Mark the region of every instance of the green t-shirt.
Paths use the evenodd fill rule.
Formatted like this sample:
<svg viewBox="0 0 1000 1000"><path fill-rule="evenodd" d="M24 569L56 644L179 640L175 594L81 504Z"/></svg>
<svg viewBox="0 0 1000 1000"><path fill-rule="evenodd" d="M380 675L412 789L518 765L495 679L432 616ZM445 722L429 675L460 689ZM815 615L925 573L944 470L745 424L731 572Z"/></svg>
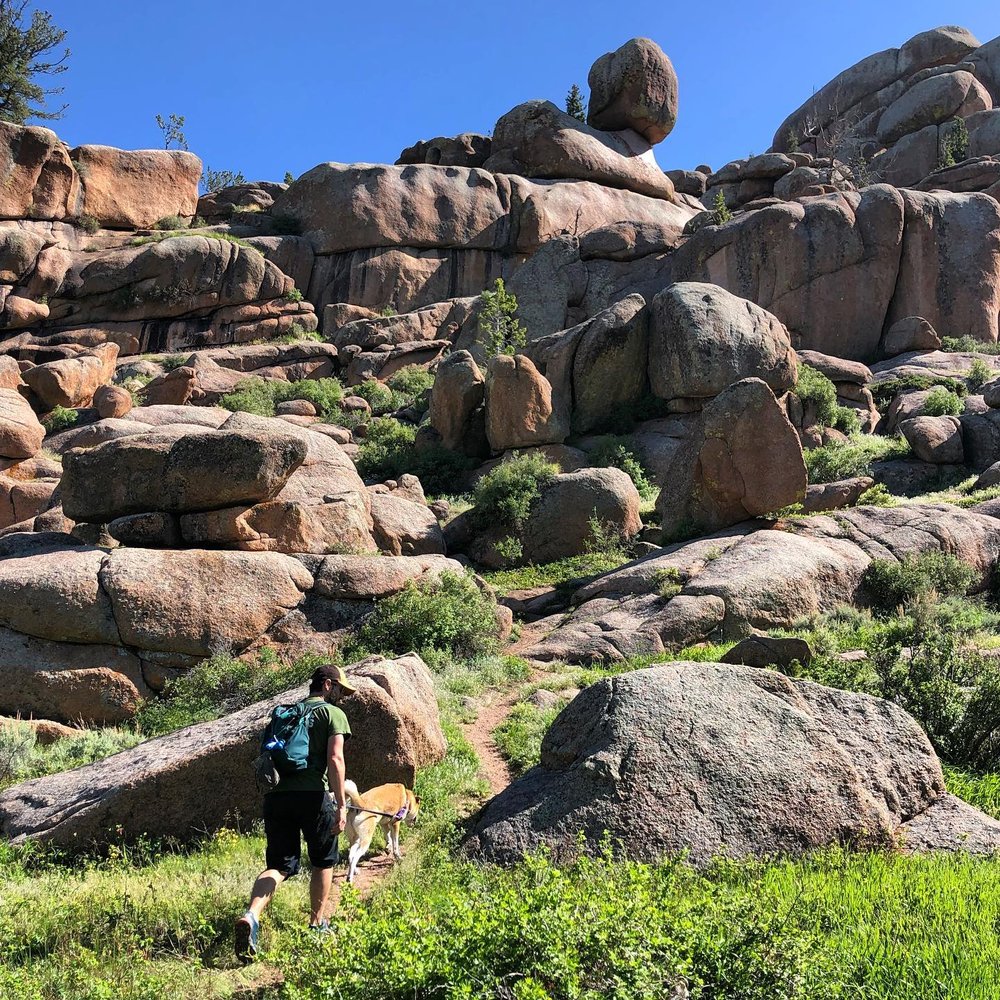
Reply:
<svg viewBox="0 0 1000 1000"><path fill-rule="evenodd" d="M312 710L307 722L309 729L309 763L306 770L282 777L274 792L309 791L322 791L328 789L327 764L327 750L329 737L339 734L349 738L351 731L347 718L341 709L324 701L320 695L305 699L306 706L320 705Z"/></svg>

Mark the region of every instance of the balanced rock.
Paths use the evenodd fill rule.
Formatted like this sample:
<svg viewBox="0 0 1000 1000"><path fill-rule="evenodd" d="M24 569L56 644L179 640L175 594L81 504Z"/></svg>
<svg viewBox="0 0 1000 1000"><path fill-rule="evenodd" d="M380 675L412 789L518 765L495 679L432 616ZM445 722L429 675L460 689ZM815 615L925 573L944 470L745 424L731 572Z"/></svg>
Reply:
<svg viewBox="0 0 1000 1000"><path fill-rule="evenodd" d="M98 388L110 382L115 372L115 363L119 353L117 344L107 343L71 358L48 362L32 367L23 373L23 379L47 410L59 406L71 408L89 406Z"/></svg>
<svg viewBox="0 0 1000 1000"><path fill-rule="evenodd" d="M532 361L525 355L510 356L500 355L491 360L485 387L486 431L490 445L495 452L538 445L563 443L570 429L561 421L553 403L551 383L540 374Z"/></svg>
<svg viewBox="0 0 1000 1000"><path fill-rule="evenodd" d="M631 858L649 861L686 851L694 864L706 864L722 851L734 857L794 854L831 845L892 846L899 826L930 809L944 793L943 771L917 721L892 703L869 696L790 679L770 671L712 663L673 662L599 681L579 695L557 718L542 740L541 763L487 804L468 836L465 848L476 859L510 865L542 846L576 846L581 832L584 851L599 851L606 830L613 844Z"/></svg>
<svg viewBox="0 0 1000 1000"><path fill-rule="evenodd" d="M934 328L927 320L919 316L912 316L899 319L887 330L883 340L882 352L887 359L912 351L935 351L941 349L941 340Z"/></svg>
<svg viewBox="0 0 1000 1000"><path fill-rule="evenodd" d="M593 65L587 78L591 90L587 121L592 127L608 131L631 129L643 135L650 144L660 143L673 129L678 114L678 81L672 63L656 43L646 38L633 38L616 50L600 57Z"/></svg>
<svg viewBox="0 0 1000 1000"><path fill-rule="evenodd" d="M448 355L441 363L436 374L430 399L429 416L431 425L440 435L442 445L446 448L473 454L480 453L482 449L483 427L479 425L478 432L473 426L475 413L482 407L485 395L485 379L469 351L457 351Z"/></svg>

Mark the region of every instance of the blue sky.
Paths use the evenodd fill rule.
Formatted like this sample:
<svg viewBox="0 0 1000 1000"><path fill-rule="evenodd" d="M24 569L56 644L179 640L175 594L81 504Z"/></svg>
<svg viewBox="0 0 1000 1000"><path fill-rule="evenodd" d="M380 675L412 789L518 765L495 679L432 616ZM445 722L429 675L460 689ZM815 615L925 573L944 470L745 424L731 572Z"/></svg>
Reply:
<svg viewBox="0 0 1000 1000"><path fill-rule="evenodd" d="M765 149L783 118L835 74L869 53L900 44L917 31L958 20L984 42L1000 34L1000 5L994 0L970 0L957 14L955 5L917 0L843 0L833 5L731 2L673 3L668 0L597 0L478 3L473 0L387 0L365 3L338 0L153 0L39 0L69 34L70 68L61 78L69 113L53 127L71 145L87 142L134 148L162 146L154 115L184 114L189 145L211 168L241 170L248 178L280 180L287 169L296 175L322 161L389 162L417 139L468 131L489 131L498 117L522 101L542 97L560 104L573 81L584 87L593 60L636 34L654 38L672 59L680 80L679 118L675 130L656 150L662 168L712 166Z"/></svg>

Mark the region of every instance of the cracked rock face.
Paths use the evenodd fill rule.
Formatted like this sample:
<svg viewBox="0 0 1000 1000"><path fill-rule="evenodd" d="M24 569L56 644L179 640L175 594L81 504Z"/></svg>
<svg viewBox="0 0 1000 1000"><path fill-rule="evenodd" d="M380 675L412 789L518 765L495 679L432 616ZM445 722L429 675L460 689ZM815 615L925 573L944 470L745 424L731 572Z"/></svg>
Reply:
<svg viewBox="0 0 1000 1000"><path fill-rule="evenodd" d="M650 860L685 850L697 865L723 852L738 856L798 853L830 844L874 846L891 844L901 824L929 809L944 794L941 766L916 720L884 700L794 680L769 671L714 663L673 662L601 681L585 690L558 716L542 742L541 763L487 804L465 844L474 858L507 864L543 845L573 851L582 831L585 851L596 851L605 833L632 858Z"/></svg>

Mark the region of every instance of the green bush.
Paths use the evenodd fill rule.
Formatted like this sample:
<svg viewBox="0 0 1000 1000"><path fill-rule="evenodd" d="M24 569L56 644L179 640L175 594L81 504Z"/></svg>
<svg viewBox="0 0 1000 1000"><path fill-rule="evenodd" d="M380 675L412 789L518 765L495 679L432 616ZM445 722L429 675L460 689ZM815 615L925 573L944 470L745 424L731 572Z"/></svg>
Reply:
<svg viewBox="0 0 1000 1000"><path fill-rule="evenodd" d="M53 434L76 425L79 418L79 411L75 409L61 406L56 406L42 418L42 423L48 434Z"/></svg>
<svg viewBox="0 0 1000 1000"><path fill-rule="evenodd" d="M715 225L720 225L724 224L732 219L732 213L727 204L723 193L720 189L716 194L713 204L713 221Z"/></svg>
<svg viewBox="0 0 1000 1000"><path fill-rule="evenodd" d="M246 412L263 416L274 417L278 403L296 399L306 400L314 404L321 416L337 414L343 395L343 388L338 380L333 378L305 379L290 383L251 377L237 383L233 391L222 397L220 405L229 410Z"/></svg>
<svg viewBox="0 0 1000 1000"><path fill-rule="evenodd" d="M900 501L891 494L885 485L881 483L877 483L859 495L856 506L873 506L886 508L898 506Z"/></svg>
<svg viewBox="0 0 1000 1000"><path fill-rule="evenodd" d="M394 394L389 387L374 379L369 379L351 388L350 393L366 400L369 404L374 415L381 415L396 408Z"/></svg>
<svg viewBox="0 0 1000 1000"><path fill-rule="evenodd" d="M861 427L857 413L853 409L838 404L835 385L825 374L808 365L800 363L796 385L792 391L799 399L804 407L812 406L818 424L825 427L833 427L847 434L858 433Z"/></svg>
<svg viewBox="0 0 1000 1000"><path fill-rule="evenodd" d="M99 220L93 216L88 214L83 214L77 220L77 225L90 235L94 235L102 228Z"/></svg>
<svg viewBox="0 0 1000 1000"><path fill-rule="evenodd" d="M514 294L506 291L503 278L496 278L493 290L486 290L481 295L481 306L478 324L487 355L491 358L498 355L513 355L526 344L527 332L516 316L518 305Z"/></svg>
<svg viewBox="0 0 1000 1000"><path fill-rule="evenodd" d="M930 416L956 416L963 411L963 402L954 392L939 386L931 390L921 409L921 415Z"/></svg>
<svg viewBox="0 0 1000 1000"><path fill-rule="evenodd" d="M499 626L495 612L495 601L490 594L480 590L470 575L446 571L435 579L408 583L402 591L380 601L345 652L345 656L352 658L362 651L391 655L429 651L446 652L456 656L473 657L495 653L499 648Z"/></svg>
<svg viewBox="0 0 1000 1000"><path fill-rule="evenodd" d="M433 386L435 375L420 365L409 365L392 375L387 381L388 386L396 393L401 400L397 407L423 404L422 409L426 409L426 395Z"/></svg>
<svg viewBox="0 0 1000 1000"><path fill-rule="evenodd" d="M532 506L539 497L544 487L558 473L558 468L539 453L525 454L515 453L496 466L478 481L473 492L475 522L482 528L495 527L516 533L528 518Z"/></svg>
<svg viewBox="0 0 1000 1000"><path fill-rule="evenodd" d="M405 470L419 478L426 494L431 496L452 495L462 492L459 486L463 481L465 474L477 465L477 461L438 445L430 445L414 450L407 460Z"/></svg>
<svg viewBox="0 0 1000 1000"><path fill-rule="evenodd" d="M872 383L869 388L876 406L881 410L885 409L899 393L929 389L939 386L955 394L960 398L966 394L966 388L962 381L946 377L909 374L899 377L893 377Z"/></svg>
<svg viewBox="0 0 1000 1000"><path fill-rule="evenodd" d="M804 454L809 484L826 483L859 476L871 476L873 462L907 457L910 453L909 444L901 437L892 438L873 435L855 435L845 442L835 441L817 448L807 450Z"/></svg>
<svg viewBox="0 0 1000 1000"><path fill-rule="evenodd" d="M177 215L171 215L160 219L152 226L156 230L173 232L187 227L187 221Z"/></svg>
<svg viewBox="0 0 1000 1000"><path fill-rule="evenodd" d="M996 370L978 357L973 360L965 380L970 392L976 392L980 389L988 382L995 378L997 373Z"/></svg>
<svg viewBox="0 0 1000 1000"><path fill-rule="evenodd" d="M597 444L589 454L590 463L595 467L613 467L624 471L632 480L641 497L648 499L656 495L657 489L649 479L644 467L632 448L628 438L617 436L607 435L600 438Z"/></svg>
<svg viewBox="0 0 1000 1000"><path fill-rule="evenodd" d="M271 651L263 651L253 660L244 660L221 654L211 657L169 682L160 696L146 701L141 707L135 719L136 728L146 737L156 736L233 712L304 682L323 658L313 655L303 656L291 664L280 661Z"/></svg>
<svg viewBox="0 0 1000 1000"><path fill-rule="evenodd" d="M943 350L950 352L971 353L977 353L989 355L995 355L1000 354L1000 343L979 341L968 335L957 338L953 337L942 337Z"/></svg>
<svg viewBox="0 0 1000 1000"><path fill-rule="evenodd" d="M944 552L933 551L895 561L876 559L866 569L862 579L863 586L873 607L883 612L890 612L897 608L907 606L920 597L933 591L942 596L965 594L974 581L976 575L972 569L955 556Z"/></svg>
<svg viewBox="0 0 1000 1000"><path fill-rule="evenodd" d="M361 442L356 463L360 475L366 479L383 480L396 477L407 471L412 457L416 431L413 427L388 417L381 417L370 422L366 435Z"/></svg>

